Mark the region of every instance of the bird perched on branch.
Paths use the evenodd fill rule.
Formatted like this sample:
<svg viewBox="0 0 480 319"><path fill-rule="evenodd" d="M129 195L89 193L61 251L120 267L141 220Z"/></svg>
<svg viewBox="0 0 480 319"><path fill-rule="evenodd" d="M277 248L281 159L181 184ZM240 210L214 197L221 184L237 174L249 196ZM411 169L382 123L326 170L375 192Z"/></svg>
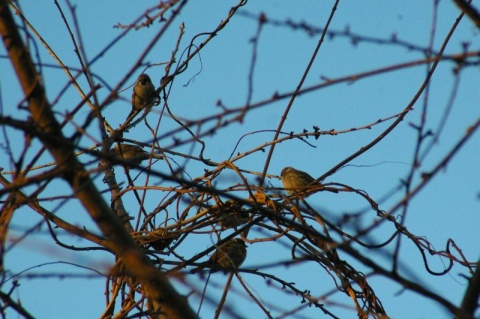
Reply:
<svg viewBox="0 0 480 319"><path fill-rule="evenodd" d="M307 173L303 171L295 169L291 167L285 167L281 172L281 179L285 190L291 195L305 192L310 189L316 187L316 188L320 187L323 188L322 184L314 179L314 178ZM327 189L331 191L333 190Z"/></svg>
<svg viewBox="0 0 480 319"><path fill-rule="evenodd" d="M192 274L195 273L204 268L210 268L212 273L221 270L225 272L232 271L236 271L246 258L246 254L247 254L245 242L239 238L235 238L230 240L219 246L215 252L211 256L208 261L203 263L196 268L191 271Z"/></svg>
<svg viewBox="0 0 480 319"><path fill-rule="evenodd" d="M217 205L210 207L210 213L214 215L217 222L219 226L223 229L227 229L237 227L243 224L247 223L249 215L246 209L243 208L241 202L230 199L223 203L221 202Z"/></svg>
<svg viewBox="0 0 480 319"><path fill-rule="evenodd" d="M158 154L151 154L143 150L143 148L137 145L129 144L119 144L122 146L119 148L118 143L112 151L115 153L117 160L127 162L133 166L138 166L141 162L150 158L150 157L154 158L163 159L165 156Z"/></svg>
<svg viewBox="0 0 480 319"><path fill-rule="evenodd" d="M156 95L155 88L149 76L143 73L139 75L133 89L132 98L132 110L127 118L130 118L133 114L138 112L148 107L153 105Z"/></svg>

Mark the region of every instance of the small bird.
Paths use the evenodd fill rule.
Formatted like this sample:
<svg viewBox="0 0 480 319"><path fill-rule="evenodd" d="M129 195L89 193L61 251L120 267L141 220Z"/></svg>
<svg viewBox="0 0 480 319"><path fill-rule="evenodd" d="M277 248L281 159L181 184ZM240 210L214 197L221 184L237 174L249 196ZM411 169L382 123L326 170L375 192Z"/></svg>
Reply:
<svg viewBox="0 0 480 319"><path fill-rule="evenodd" d="M214 215L217 222L219 226L223 229L227 229L237 227L244 224L248 221L249 214L246 209L242 208L242 203L231 199L223 203L219 203L219 205L212 206L210 209L210 213Z"/></svg>
<svg viewBox="0 0 480 319"><path fill-rule="evenodd" d="M295 169L291 167L285 167L281 172L281 177L282 183L286 191L291 195L304 192L309 189L316 186L322 186L322 184L318 182L311 176L307 173L303 171Z"/></svg>
<svg viewBox="0 0 480 319"><path fill-rule="evenodd" d="M150 157L154 158L163 159L163 155L157 154L151 154L143 150L141 146L130 144L120 144L121 146L119 150L118 143L112 151L115 153L117 160L127 162L133 166L138 166L141 162L150 158Z"/></svg>
<svg viewBox="0 0 480 319"><path fill-rule="evenodd" d="M147 74L143 73L144 74L140 74L134 86L132 96L132 110L127 118L130 118L133 114L138 112L144 109L144 108L153 104L155 96L155 88L150 78Z"/></svg>
<svg viewBox="0 0 480 319"><path fill-rule="evenodd" d="M239 238L235 238L230 240L219 246L215 252L211 255L208 261L203 263L196 268L191 271L192 274L197 272L202 269L206 267L211 269L211 272L214 272L222 270L224 272L232 271L236 271L246 258L246 254L247 254L245 242Z"/></svg>

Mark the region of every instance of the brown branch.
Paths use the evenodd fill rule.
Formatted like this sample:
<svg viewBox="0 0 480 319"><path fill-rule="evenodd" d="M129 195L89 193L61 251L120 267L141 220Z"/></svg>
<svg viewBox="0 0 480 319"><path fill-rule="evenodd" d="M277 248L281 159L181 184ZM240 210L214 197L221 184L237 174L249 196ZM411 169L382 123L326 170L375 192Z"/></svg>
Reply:
<svg viewBox="0 0 480 319"><path fill-rule="evenodd" d="M197 318L185 299L178 294L163 273L157 269L125 229L120 221L111 210L93 183L82 164L75 158L74 147L64 136L47 100L40 76L36 71L29 53L22 41L10 11L5 0L0 0L0 33L9 56L27 100L33 123L47 135L53 136L65 140L65 144L70 146L59 147L48 139L40 137L40 139L45 145L63 172L62 177L70 186L78 199L106 237L110 240L113 250L124 263L131 274L136 277L144 287L154 305L156 311L164 313L170 318Z"/></svg>
<svg viewBox="0 0 480 319"><path fill-rule="evenodd" d="M476 266L476 270L473 276L469 279L469 283L464 297L460 308L461 312L461 315L457 315L456 319L461 319L474 318L474 314L476 309L477 309L480 296L480 260Z"/></svg>
<svg viewBox="0 0 480 319"><path fill-rule="evenodd" d="M459 0L453 0L458 7L467 15L478 28L480 28L480 13L472 6L471 5L471 1Z"/></svg>
<svg viewBox="0 0 480 319"><path fill-rule="evenodd" d="M6 293L0 291L0 298L5 304L14 309L24 318L29 319L34 319L35 317L30 314L21 304L20 302L16 302L11 299L9 294L4 294Z"/></svg>
<svg viewBox="0 0 480 319"><path fill-rule="evenodd" d="M337 0L333 6L329 17L323 32L321 35L316 47L309 62L303 75L291 97L282 117L279 123L275 134L273 140L277 140L281 132L284 123L285 123L288 114L297 96L299 96L303 85L310 70L312 65L316 58L322 44L326 35L326 33L332 20L339 2L339 0ZM262 186L264 182L267 171L276 146L274 143L270 148L268 153L263 172L261 176L259 181L259 185Z"/></svg>
<svg viewBox="0 0 480 319"><path fill-rule="evenodd" d="M13 215L13 211L17 208L18 204L17 203L17 198L15 192L11 192L9 196L4 205L0 211L0 273L4 273L4 265L5 243L7 237L8 226Z"/></svg>
<svg viewBox="0 0 480 319"><path fill-rule="evenodd" d="M15 194L15 199L17 203L17 206L26 204L35 211L41 215L47 220L51 221L57 226L63 229L72 234L74 234L104 247L110 249L109 241L108 241L101 237L93 234L85 230L75 226L71 224L60 218L51 212L40 206L37 200L30 198L24 194L20 191L12 191L11 194ZM0 184L6 187L12 184L0 174ZM6 229L0 229L0 236L6 234ZM0 218L0 225L3 226L2 221ZM3 218L3 208L2 210L1 218Z"/></svg>

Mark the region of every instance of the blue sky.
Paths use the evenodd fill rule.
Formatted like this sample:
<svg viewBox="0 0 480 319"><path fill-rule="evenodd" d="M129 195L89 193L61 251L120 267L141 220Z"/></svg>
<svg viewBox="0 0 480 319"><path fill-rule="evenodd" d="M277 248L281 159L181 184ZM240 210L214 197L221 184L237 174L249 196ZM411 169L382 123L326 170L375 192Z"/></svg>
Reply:
<svg viewBox="0 0 480 319"><path fill-rule="evenodd" d="M431 171L479 116L478 102L480 98L478 65L461 71L457 92L452 62L442 62L433 76L427 99L422 95L404 121L381 142L324 181L343 183L366 191L374 200L380 200L400 185L410 171L417 134L410 124L418 124L425 100L428 106L426 128L436 132L451 97L455 98L444 128L414 176L413 186L421 182L421 173ZM283 22L289 20L323 28L331 11L333 1L250 1L232 21L190 63L188 69L174 80L169 99L170 110L181 120L193 120L220 113L217 100L229 108L241 107L247 100L248 77L257 22L253 17L264 11L268 19ZM340 35L347 29L361 37L388 40L395 34L398 39L423 48L428 46L432 30L432 1L377 1L341 1L329 29L337 35L325 40L303 87L322 83L324 78L334 79L424 58L424 53L391 43L379 44L363 41L353 44L351 38ZM448 239L453 239L469 262L478 259L479 195L479 136L478 131L453 159L409 204L405 225L409 231L427 240L438 250L444 250ZM423 65L390 72L351 82L334 85L298 96L282 130L297 133L315 126L340 131L367 125L401 112L410 102L425 78L427 68ZM298 84L320 36L266 23L260 35L253 81L253 103L268 100L276 93L292 92ZM105 280L101 278L49 278L22 277L14 295L37 318L90 318L99 317L105 306ZM68 262L105 271L114 259L110 254L95 251L75 252L62 249L54 244L42 219L26 207L17 211L13 220L6 266L12 274L50 262ZM267 172L278 176L283 167L292 166L318 177L381 134L393 121L388 121L363 130L308 140L313 146L291 139L277 145ZM288 102L285 98L249 112L242 123L235 123L204 139L206 144L205 157L217 162L227 160L241 136L256 131L242 139L234 153L243 153L270 141ZM122 30L112 27L118 23L129 24L157 1L149 1L133 4L129 1L86 1L77 3L76 10L87 58L94 58ZM184 50L196 34L213 30L236 2L232 1L191 1L145 58L145 64L156 64L168 61L176 41L180 23L185 21L185 34L179 48ZM458 305L466 288L467 268L456 265L448 275L440 276L428 275L416 246L404 238L400 254L402 274ZM90 69L112 88L123 78L162 25L156 22L150 27L131 32L93 65ZM451 318L443 307L380 276L373 276L370 282L391 318ZM65 27L53 2L22 1L24 14L64 63L72 67L80 67ZM297 267L265 269L303 289L312 289L312 295L321 295L333 289L332 279L320 268L305 264ZM345 214L362 211L369 205L350 194L333 195L318 193L307 200L335 223ZM242 273L242 278L260 299L270 306L275 317L300 304L301 299L268 286L262 278ZM9 61L0 59L0 73L3 114L25 120L28 114L15 108L23 97ZM276 261L287 261L290 253L281 241L250 244L243 268L256 267ZM56 199L41 203L61 217L95 231L95 226L77 202ZM433 47L437 51L460 13L452 1L439 2ZM462 43L469 42L471 51L478 50L479 34L468 18L463 18L446 49L445 54L462 53ZM235 279L227 303L246 318L264 318ZM130 110L128 85L120 97L102 113L114 127L123 122ZM52 101L69 81L62 70L43 67L48 98ZM211 245L212 238L204 234L195 234L179 247L179 255L192 256ZM45 265L27 272L32 274L75 273L93 275L90 271L64 263ZM256 172L263 171L267 152L257 152L234 163L240 168ZM72 109L81 99L71 86L54 107L59 112ZM160 133L177 129L178 125L167 116L160 118L160 106L148 116L152 126L160 122ZM176 156L175 161L193 178L201 176L206 166ZM206 292L219 299L227 276L215 273ZM1 133L1 143L18 139L22 142L11 144L17 156L23 149L23 135L8 129ZM385 257L394 249L392 245L378 251L357 249L387 267L391 264ZM142 123L128 132L127 138L149 142L153 136ZM41 197L71 195L68 186L57 180ZM203 282L196 276L186 276L186 283L173 282L185 294L193 287L203 288ZM232 171L223 171L216 187L227 187L241 182ZM156 207L165 194L152 191L147 193L145 206L148 213ZM380 242L392 235L392 226L384 225L370 233L372 239ZM326 303L327 308L341 318L354 317L353 309ZM405 195L400 190L382 201L381 208L387 211ZM442 271L449 260L427 255L429 263L435 271ZM147 72L157 87L165 66L152 66ZM83 247L92 245L60 231L61 238L72 245ZM99 140L98 128L92 124L92 138L82 138L82 146L89 147ZM127 208L136 215L138 204L129 192L124 198ZM331 300L352 308L351 300L338 292ZM202 318L212 318L215 307L207 302L202 307ZM341 257L366 274L370 270L341 252ZM198 154L200 147L189 145L173 149L179 152ZM361 224L367 226L375 220L375 213L370 210L362 217ZM41 45L38 49L43 63L56 64ZM305 309L300 314L306 318L319 316L319 309ZM152 167L165 174L170 171L160 161ZM37 223L41 226L24 239L20 237ZM6 172L13 168L5 157L0 163ZM158 137L164 147L172 144L172 138ZM106 86L98 92L101 101L110 90ZM130 86L141 71L140 67L126 83ZM279 179L269 179L270 186L281 187ZM98 175L95 181L100 189L107 188ZM268 237L254 229L251 236ZM39 162L46 163L52 159L45 154ZM191 306L196 309L199 300L192 297ZM66 4L61 2L62 7L71 21ZM123 181L122 171L118 169L116 177ZM352 230L352 225L345 224L343 230ZM85 78L80 78L81 85L86 89ZM89 114L87 107L78 117ZM249 181L255 183L255 176L251 175ZM182 131L177 137L186 138Z"/></svg>

